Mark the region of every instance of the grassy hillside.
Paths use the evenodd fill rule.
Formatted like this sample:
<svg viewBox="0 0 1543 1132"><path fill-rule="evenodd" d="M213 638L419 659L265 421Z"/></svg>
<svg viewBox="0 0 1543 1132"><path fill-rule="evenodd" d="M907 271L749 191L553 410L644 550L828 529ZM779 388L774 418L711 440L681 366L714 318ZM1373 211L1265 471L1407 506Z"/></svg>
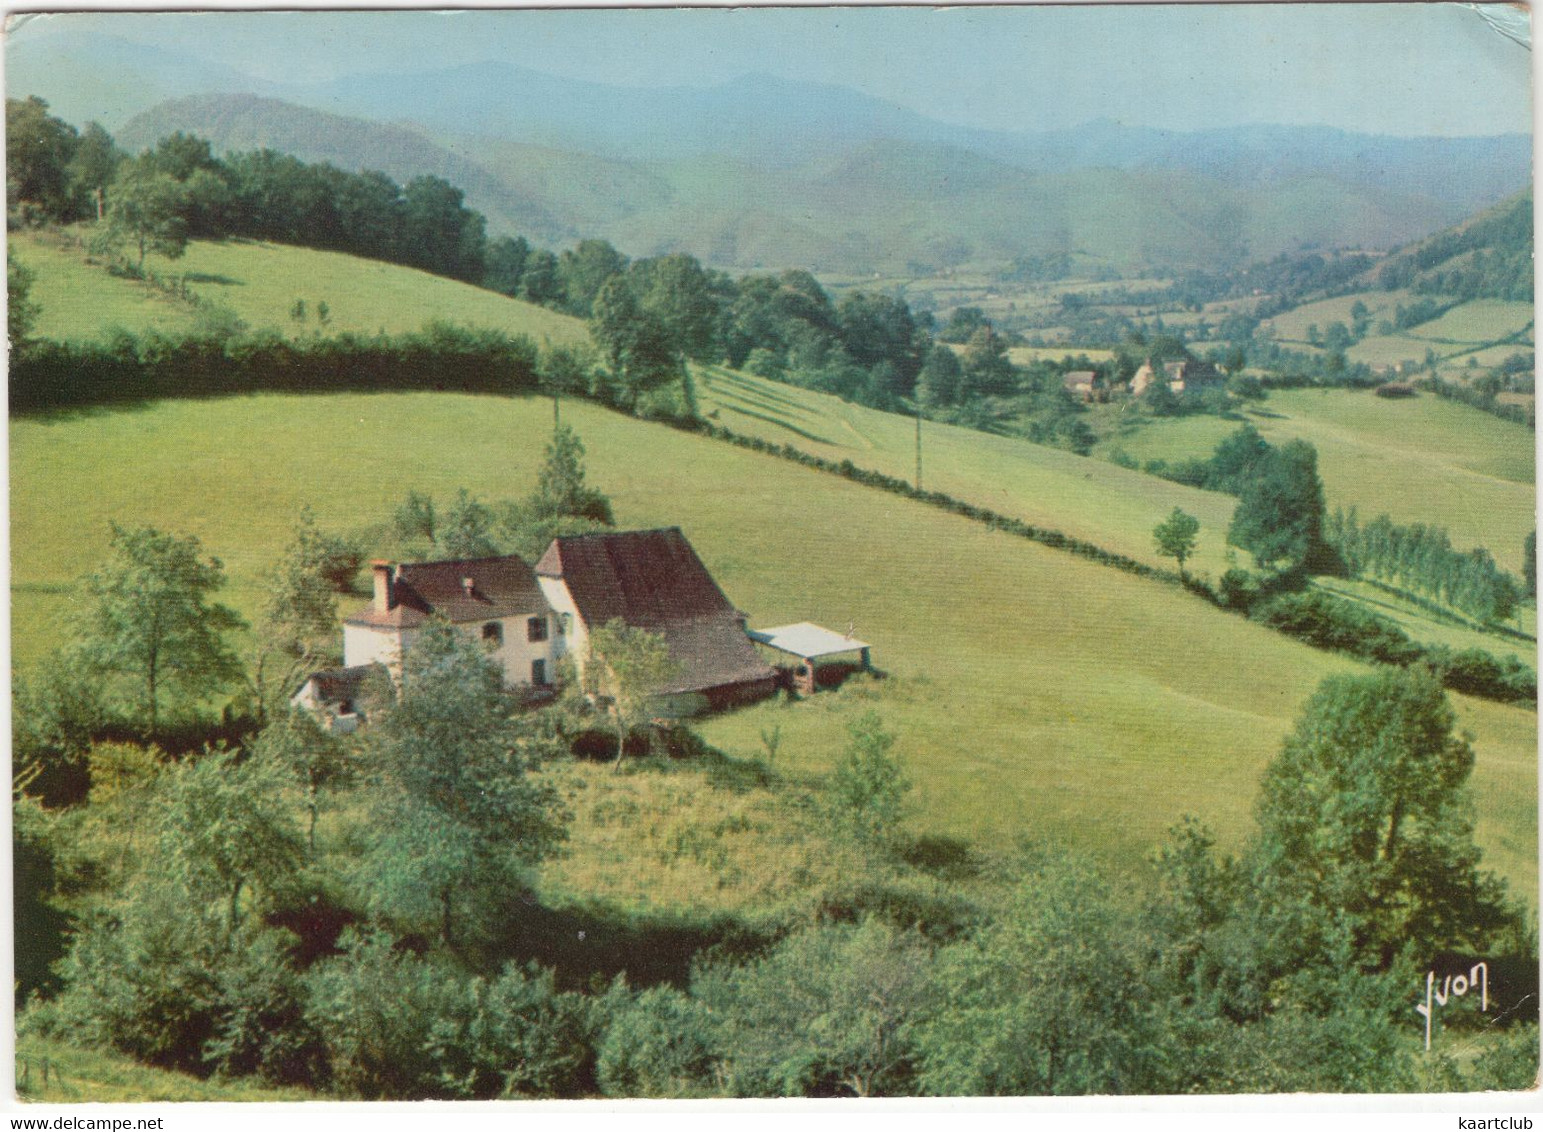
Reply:
<svg viewBox="0 0 1543 1132"><path fill-rule="evenodd" d="M330 252L243 240L193 242L181 259L148 256L145 267L161 275L185 277L193 293L230 309L252 329L269 328L291 336L348 331L363 333L412 331L435 319L529 335L534 341L575 342L588 337L581 321L473 286L406 267ZM198 322L195 309L133 280L110 276L103 267L87 264L82 250L59 246L54 237L22 232L12 238L13 254L38 273L36 296L42 308L38 334L52 338L82 340L99 338L115 324L136 331L153 327L167 330L190 329ZM325 302L330 309L325 329L317 320L317 304ZM305 320L291 317L297 299L306 303Z"/></svg>
<svg viewBox="0 0 1543 1132"><path fill-rule="evenodd" d="M304 1090L266 1087L246 1081L234 1082L206 1081L184 1074L144 1066L116 1053L83 1049L33 1037L20 1037L15 1052L17 1094L21 1100L56 1105L167 1102L292 1102L316 1099L315 1095ZM46 1064L49 1079L43 1078Z"/></svg>
<svg viewBox="0 0 1543 1132"><path fill-rule="evenodd" d="M1317 446L1328 506L1357 506L1366 518L1385 511L1402 523L1426 522L1446 527L1458 547L1485 546L1506 569L1520 572L1523 539L1533 527L1536 495L1534 437L1529 429L1427 394L1407 400L1385 400L1363 390L1278 390L1246 417L1272 443L1302 437ZM1204 458L1237 423L1200 416L1153 423L1149 418L1128 433L1109 427L1099 453L1118 445L1140 460Z"/></svg>
<svg viewBox="0 0 1543 1132"><path fill-rule="evenodd" d="M1174 561L1157 556L1151 529L1178 505L1201 520L1200 547L1191 569L1218 576L1226 569L1223 536L1236 502L1229 496L1197 490L1050 447L927 421L923 426L923 486L1038 525L1053 528L1156 566L1172 568ZM718 368L703 372L698 391L703 413L733 431L793 446L832 460L850 459L854 464L912 481L915 475L915 420L846 403L835 397Z"/></svg>
<svg viewBox="0 0 1543 1132"><path fill-rule="evenodd" d="M1203 815L1233 844L1247 829L1258 777L1304 699L1324 675L1357 666L1285 640L1168 586L1151 583L796 465L574 403L564 411L588 445L591 480L611 494L624 526L682 525L732 599L760 625L803 619L856 628L889 678L789 705L777 701L705 723L705 737L738 755L759 753L761 727L782 726L781 768L794 775L826 772L854 714L875 706L901 737L897 749L916 784L914 827L992 844L1023 834L1066 838L1123 865L1134 864L1185 811ZM308 502L325 528L360 529L379 520L410 486L444 498L460 485L486 497L518 497L530 490L550 423L546 403L453 395L258 397L147 406L138 410L11 422L14 650L23 665L57 640L76 577L105 553L109 518L198 534L232 573L231 602L251 614L260 570L283 546L297 509ZM1536 884L1536 716L1518 709L1462 699L1462 724L1477 735L1480 838L1492 861L1528 893ZM1076 481L1065 474L1043 490L1065 490ZM1093 476L1088 490L1114 492Z"/></svg>

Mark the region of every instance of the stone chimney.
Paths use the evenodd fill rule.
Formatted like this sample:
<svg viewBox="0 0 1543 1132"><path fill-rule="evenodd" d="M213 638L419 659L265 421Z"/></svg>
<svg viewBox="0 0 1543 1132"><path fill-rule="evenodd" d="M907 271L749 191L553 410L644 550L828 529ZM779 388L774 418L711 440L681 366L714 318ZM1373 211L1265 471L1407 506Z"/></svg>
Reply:
<svg viewBox="0 0 1543 1132"><path fill-rule="evenodd" d="M474 578L467 576L461 579L461 582L464 594L469 597L474 596L475 586Z"/></svg>
<svg viewBox="0 0 1543 1132"><path fill-rule="evenodd" d="M394 604L392 569L392 564L384 560L373 560L372 564L374 600L373 608L376 612L385 613L390 611Z"/></svg>

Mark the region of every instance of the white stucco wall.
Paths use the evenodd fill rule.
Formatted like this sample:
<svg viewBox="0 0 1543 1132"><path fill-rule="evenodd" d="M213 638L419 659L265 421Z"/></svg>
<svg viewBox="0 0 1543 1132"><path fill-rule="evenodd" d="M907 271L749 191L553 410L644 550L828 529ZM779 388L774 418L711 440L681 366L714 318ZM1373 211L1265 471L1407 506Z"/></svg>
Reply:
<svg viewBox="0 0 1543 1132"><path fill-rule="evenodd" d="M555 614L524 614L498 620L502 630L502 645L489 653L503 668L507 685L532 683L532 662L539 659L546 662L546 681L549 685L555 681L557 659L560 654ZM546 640L534 642L529 640L528 623L531 618L540 615L546 627ZM483 628L489 622L466 623L458 627L478 641L483 640Z"/></svg>
<svg viewBox="0 0 1543 1132"><path fill-rule="evenodd" d="M544 595L554 611L554 620L559 620L566 625L566 632L554 633L557 650L554 659L566 656L572 661L577 677L582 678L584 664L588 657L588 632L567 587L561 580L538 576L538 582Z"/></svg>
<svg viewBox="0 0 1543 1132"><path fill-rule="evenodd" d="M344 624L344 665L350 667L379 663L385 665L395 678L400 678L402 652L410 645L415 634L413 630L399 630L351 624Z"/></svg>
<svg viewBox="0 0 1543 1132"><path fill-rule="evenodd" d="M532 662L538 659L546 660L546 678L549 684L555 680L557 661L562 654L562 639L557 631L556 615L542 614L547 627L547 640L534 642L529 640L528 620L537 614L521 615L460 624L456 627L474 641L483 642L483 626L494 620L502 627L502 642L489 653L502 667L507 685L530 684L532 674ZM402 654L411 647L419 631L377 628L363 625L344 624L344 662L346 666L367 665L377 663L385 665L395 679L400 679Z"/></svg>

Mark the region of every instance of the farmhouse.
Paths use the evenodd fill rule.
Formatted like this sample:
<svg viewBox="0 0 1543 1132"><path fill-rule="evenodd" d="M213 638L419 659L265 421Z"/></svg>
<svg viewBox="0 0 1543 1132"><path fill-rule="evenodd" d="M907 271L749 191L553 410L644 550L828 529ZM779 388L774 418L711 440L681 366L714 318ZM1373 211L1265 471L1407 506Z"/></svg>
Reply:
<svg viewBox="0 0 1543 1132"><path fill-rule="evenodd" d="M335 733L355 730L362 721L357 704L365 679L379 667L400 680L403 655L430 619L440 616L483 644L502 668L506 684L540 690L553 686L558 661L569 656L580 677L588 661L590 633L614 619L662 636L678 669L678 679L660 691L677 715L760 700L777 689L778 673L760 658L746 631L746 618L726 598L679 528L560 537L552 542L534 569L517 555L406 564L373 562L374 596L370 604L344 620L344 667L313 673L290 701L314 713Z"/></svg>
<svg viewBox="0 0 1543 1132"><path fill-rule="evenodd" d="M1063 387L1067 393L1086 402L1094 401L1103 388L1095 370L1074 370L1066 373L1063 378Z"/></svg>
<svg viewBox="0 0 1543 1132"><path fill-rule="evenodd" d="M354 732L366 720L359 706L369 677L379 670L375 664L324 670L312 674L290 700L293 705L311 712L326 729L335 735Z"/></svg>
<svg viewBox="0 0 1543 1132"><path fill-rule="evenodd" d="M344 620L344 657L346 669L381 664L396 678L400 678L402 656L426 623L437 615L481 641L503 669L506 682L542 688L551 685L556 661L562 653L561 625L528 564L514 555L487 558L408 564L373 562L374 596L371 604Z"/></svg>
<svg viewBox="0 0 1543 1132"><path fill-rule="evenodd" d="M560 618L562 638L581 675L587 661L589 634L614 619L662 635L679 672L678 679L661 691L686 710L717 709L763 698L776 691L777 672L759 657L746 632L746 618L727 599L678 527L658 530L591 534L554 539L536 566L535 573L547 602Z"/></svg>
<svg viewBox="0 0 1543 1132"><path fill-rule="evenodd" d="M1171 391L1176 394L1199 393L1223 387L1226 380L1211 362L1192 360L1166 362L1162 367L1164 376ZM1141 396L1150 388L1156 379L1156 369L1153 360L1149 359L1137 370L1132 382L1131 391L1133 396Z"/></svg>

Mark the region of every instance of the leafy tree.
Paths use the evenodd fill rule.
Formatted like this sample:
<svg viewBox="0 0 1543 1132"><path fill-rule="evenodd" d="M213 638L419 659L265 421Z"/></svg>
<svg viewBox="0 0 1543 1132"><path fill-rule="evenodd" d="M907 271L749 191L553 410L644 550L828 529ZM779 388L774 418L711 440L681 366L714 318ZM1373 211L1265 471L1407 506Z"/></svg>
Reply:
<svg viewBox="0 0 1543 1132"><path fill-rule="evenodd" d="M300 861L300 841L281 805L283 778L271 762L252 760L240 761L233 755L212 752L164 778L164 791L159 821L159 864L190 895L222 900L226 907L226 929L232 932L239 926L241 894L248 889L266 894L283 885Z"/></svg>
<svg viewBox="0 0 1543 1132"><path fill-rule="evenodd" d="M36 277L31 269L15 260L8 251L7 256L8 295L8 339L13 356L18 356L26 350L32 336L40 310L39 305L30 298L31 289Z"/></svg>
<svg viewBox="0 0 1543 1132"><path fill-rule="evenodd" d="M680 353L662 322L653 314L643 309L626 277L616 274L602 285L592 304L591 333L607 357L611 373L618 383L622 403L634 408L644 394L683 379L685 370Z"/></svg>
<svg viewBox="0 0 1543 1132"><path fill-rule="evenodd" d="M849 743L833 774L828 791L830 812L837 824L862 844L876 844L892 837L905 809L905 796L911 787L899 764L890 754L896 736L884 730L882 719L871 709L848 725Z"/></svg>
<svg viewBox="0 0 1543 1132"><path fill-rule="evenodd" d="M531 254L521 278L520 293L522 298L539 305L552 306L560 305L564 292L556 255L547 249L537 249Z"/></svg>
<svg viewBox="0 0 1543 1132"><path fill-rule="evenodd" d="M83 660L98 674L125 682L131 688L137 714L152 734L158 725L163 699L169 690L193 699L221 690L241 675L239 662L222 635L244 624L234 611L209 599L225 582L224 568L218 559L201 560L201 546L196 536L179 537L150 528L126 529L113 524L109 560L82 582L89 601L79 626Z"/></svg>
<svg viewBox="0 0 1543 1132"><path fill-rule="evenodd" d="M593 363L591 351L565 346L555 346L543 350L538 361L538 383L542 391L553 398L554 428L560 424L560 400L565 395L582 395L588 391Z"/></svg>
<svg viewBox="0 0 1543 1132"><path fill-rule="evenodd" d="M1155 527L1153 533L1158 553L1165 557L1174 557L1177 561L1181 579L1185 578L1185 563L1195 550L1200 524L1198 519L1175 507L1169 517Z"/></svg>
<svg viewBox="0 0 1543 1132"><path fill-rule="evenodd" d="M465 559L486 557L498 554L499 550L493 536L495 518L492 510L462 487L452 503L445 511L438 525L438 547L445 554L453 558Z"/></svg>
<svg viewBox="0 0 1543 1132"><path fill-rule="evenodd" d="M431 544L436 544L437 521L434 506L431 498L414 490L410 490L402 504L394 512L392 521L393 531L397 539L405 544L421 538Z"/></svg>
<svg viewBox="0 0 1543 1132"><path fill-rule="evenodd" d="M916 931L901 931L873 918L860 924L813 927L788 938L765 958L740 967L708 967L693 980L693 992L721 1028L717 1043L726 1064L731 1091L743 1095L828 1095L839 1090L861 1097L913 1094L916 1052L912 1031L933 999L927 976L931 965L931 952Z"/></svg>
<svg viewBox="0 0 1543 1132"><path fill-rule="evenodd" d="M483 286L510 296L520 296L521 285L526 266L531 254L531 245L522 237L502 237L489 243L486 251Z"/></svg>
<svg viewBox="0 0 1543 1132"><path fill-rule="evenodd" d="M657 319L676 348L690 358L699 362L713 361L720 357L716 333L719 316L718 296L714 292L711 279L695 258L684 254L674 254L634 262L629 271L629 281L638 296L641 309Z"/></svg>
<svg viewBox="0 0 1543 1132"><path fill-rule="evenodd" d="M1385 970L1403 948L1413 949L1422 960L1446 948L1482 948L1510 925L1499 882L1480 870L1467 785L1475 755L1467 738L1454 733L1456 715L1437 681L1421 668L1328 678L1309 700L1280 753L1266 771L1256 811L1260 829L1254 864L1267 879L1267 903L1273 907L1315 909L1319 918L1287 917L1291 936L1303 939L1302 925L1330 916L1344 924L1356 962Z"/></svg>
<svg viewBox="0 0 1543 1132"><path fill-rule="evenodd" d="M612 619L590 634L591 661L587 675L595 691L606 696L617 731L617 758L614 765L619 771L624 754L627 735L681 671L662 635L628 625L619 619Z"/></svg>
<svg viewBox="0 0 1543 1132"><path fill-rule="evenodd" d="M1281 562L1294 566L1306 565L1322 544L1321 529L1324 511L1323 487L1317 471L1317 451L1306 441L1294 440L1272 451L1256 465L1256 474L1245 483L1228 534L1228 543L1250 551L1261 566L1267 569Z"/></svg>
<svg viewBox="0 0 1543 1132"><path fill-rule="evenodd" d="M113 183L106 228L98 240L106 249L115 250L126 244L138 250L137 266L142 269L147 254L152 251L169 259L181 258L188 244L187 193L185 186L166 173L157 171L140 160L120 166Z"/></svg>
<svg viewBox="0 0 1543 1132"><path fill-rule="evenodd" d="M291 543L266 579L266 591L257 628L258 652L253 680L257 691L259 715L263 715L273 694L288 696L297 674L312 668L333 651L337 627L337 605L335 580L337 544L318 531L310 507L303 507Z"/></svg>
<svg viewBox="0 0 1543 1132"><path fill-rule="evenodd" d="M545 460L538 474L537 488L529 506L538 518L573 516L608 525L614 521L610 502L603 494L586 484L584 462L585 449L576 432L569 426L557 426L547 447Z"/></svg>
<svg viewBox="0 0 1543 1132"><path fill-rule="evenodd" d="M988 324L972 334L966 346L962 362L963 376L960 400L967 400L980 396L1006 396L1016 392L1017 374L1006 355L1006 344Z"/></svg>
<svg viewBox="0 0 1543 1132"><path fill-rule="evenodd" d="M6 99L6 160L8 212L17 219L41 218L56 221L73 219L69 167L78 146L78 135L73 127L48 113L48 103L33 95L25 100Z"/></svg>
<svg viewBox="0 0 1543 1132"><path fill-rule="evenodd" d="M611 993L610 1017L598 1055L598 1080L605 1095L613 1097L681 1098L711 1095L717 1061L714 1052L714 1022L708 1008L698 1000L668 985L651 987L635 995Z"/></svg>
<svg viewBox="0 0 1543 1132"><path fill-rule="evenodd" d="M306 841L312 857L316 851L316 830L323 791L347 784L353 778L354 762L348 749L341 740L324 729L311 713L303 710L289 710L268 724L257 737L252 750L253 762L277 765L300 784L305 793L308 818Z"/></svg>
<svg viewBox="0 0 1543 1132"><path fill-rule="evenodd" d="M935 345L927 354L917 380L917 395L923 407L928 410L935 410L957 404L963 380L963 371L957 356L953 351L944 346Z"/></svg>
<svg viewBox="0 0 1543 1132"><path fill-rule="evenodd" d="M423 629L405 654L399 701L371 724L365 757L379 769L373 797L377 838L370 853L371 906L406 925L436 930L442 942L453 947L465 941L466 931L502 904L518 877L517 868L545 857L564 834L552 791L530 782L501 668L469 637L437 620Z"/></svg>
<svg viewBox="0 0 1543 1132"><path fill-rule="evenodd" d="M604 239L584 239L572 249L563 252L557 264L557 281L570 312L581 317L591 316L595 302L606 283L621 275L627 269L627 259Z"/></svg>
<svg viewBox="0 0 1543 1132"><path fill-rule="evenodd" d="M1006 911L969 941L947 947L939 954L932 991L937 1006L919 1032L925 1091L950 1095L1057 1095L1143 1092L1148 1086L1149 1029L1140 998L1135 925L1112 897L1106 881L1083 862L1045 857L1029 864Z"/></svg>
<svg viewBox="0 0 1543 1132"><path fill-rule="evenodd" d="M405 263L439 274L474 282L480 280L484 271L485 221L481 214L465 208L463 192L437 176L420 176L410 181L403 190L401 250Z"/></svg>
<svg viewBox="0 0 1543 1132"><path fill-rule="evenodd" d="M1205 488L1235 495L1241 494L1244 484L1254 477L1261 462L1273 449L1252 425L1245 424L1219 442L1209 462L1204 483Z"/></svg>

